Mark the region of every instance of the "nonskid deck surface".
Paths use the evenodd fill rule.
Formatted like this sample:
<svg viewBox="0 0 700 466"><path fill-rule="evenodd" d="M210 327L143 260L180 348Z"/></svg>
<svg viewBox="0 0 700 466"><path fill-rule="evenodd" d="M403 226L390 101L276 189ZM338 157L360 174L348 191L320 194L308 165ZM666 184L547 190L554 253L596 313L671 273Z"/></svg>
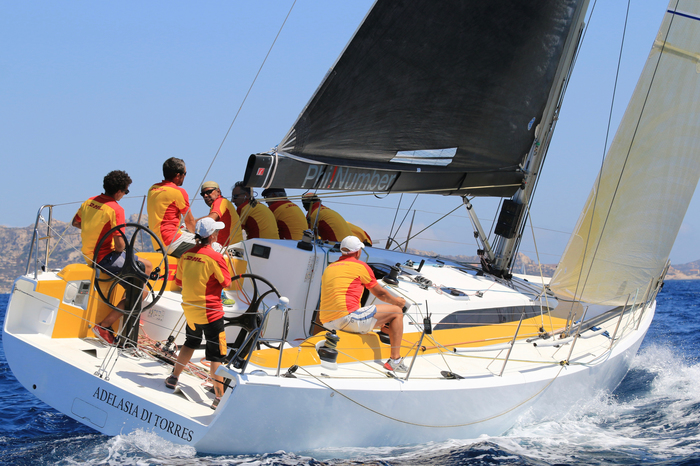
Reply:
<svg viewBox="0 0 700 466"><path fill-rule="evenodd" d="M16 336L31 345L89 374L97 373L105 361L106 376L102 378L111 385L152 403L159 405L168 410L181 414L206 425L211 421L215 412L211 407L214 397L205 381L186 372L181 374L177 388L173 390L166 387L164 381L172 370L173 366L153 357L144 351L124 350L117 350L94 338L51 339L43 335L22 334ZM209 368L200 363L205 352L197 350L191 361L199 366L203 372L208 372ZM95 394L96 398L107 398L102 402L109 402L109 394L100 393ZM112 367L115 356L117 360Z"/></svg>
<svg viewBox="0 0 700 466"><path fill-rule="evenodd" d="M582 333L582 338L557 346L553 345L557 337L528 341L524 339L518 340L509 355L508 345L498 341L490 346L456 345L452 344L443 346L439 340L430 335L425 337L416 352L419 334L405 334L401 352L404 357L404 364L410 368L409 380L438 380L455 376L466 379L513 375L567 365L595 365L603 361L613 346L611 338L618 323L618 318L613 318L593 329ZM291 365L300 366L294 373L295 377L327 380L338 379L385 379L390 376L405 380L407 373L391 373L383 367L388 354L388 345L382 344L378 347L367 347L366 336L338 332L341 340L337 365L321 365L314 345L323 340L322 336L313 337L298 347L285 349L280 372L283 376ZM279 352L275 349L267 349L254 352L245 373L253 375L276 375ZM634 321L631 315L625 315L619 326L616 341L633 329ZM377 357L366 357L373 352ZM571 354L572 342L575 351Z"/></svg>

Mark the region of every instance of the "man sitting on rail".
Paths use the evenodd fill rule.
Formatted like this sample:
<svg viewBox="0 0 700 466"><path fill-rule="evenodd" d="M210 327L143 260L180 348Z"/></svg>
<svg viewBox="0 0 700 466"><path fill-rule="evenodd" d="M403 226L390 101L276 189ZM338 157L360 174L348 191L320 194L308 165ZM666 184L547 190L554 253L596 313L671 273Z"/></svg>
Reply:
<svg viewBox="0 0 700 466"><path fill-rule="evenodd" d="M312 193L306 193L302 198L302 203L307 212L307 220L309 229L314 230L321 239L330 242L340 242L343 238L353 235L348 224L340 214L325 206L323 206L319 197Z"/></svg>
<svg viewBox="0 0 700 466"><path fill-rule="evenodd" d="M245 186L240 181L235 183L232 193L232 201L237 207L237 211L246 234L247 239L257 238L272 239L280 239L276 220L274 215L269 208L252 197L252 192L250 188Z"/></svg>
<svg viewBox="0 0 700 466"><path fill-rule="evenodd" d="M277 223L280 239L302 240L303 233L307 228L307 222L304 214L298 206L287 199L287 195L285 190L281 188L271 188L263 190L262 195L266 200L270 209L274 215Z"/></svg>

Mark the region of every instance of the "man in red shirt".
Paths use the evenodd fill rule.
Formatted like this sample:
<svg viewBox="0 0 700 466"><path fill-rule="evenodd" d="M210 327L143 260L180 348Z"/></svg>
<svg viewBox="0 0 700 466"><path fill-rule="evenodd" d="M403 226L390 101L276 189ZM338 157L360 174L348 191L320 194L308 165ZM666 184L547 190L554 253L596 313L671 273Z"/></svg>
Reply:
<svg viewBox="0 0 700 466"><path fill-rule="evenodd" d="M344 238L352 235L350 227L340 214L325 206L323 206L319 197L312 193L306 193L302 198L302 203L307 212L308 227L316 232L318 236L323 240L331 242L339 242Z"/></svg>
<svg viewBox="0 0 700 466"><path fill-rule="evenodd" d="M207 181L202 184L200 193L206 205L210 207L210 212L207 216L212 218L213 220L222 222L225 226L218 232L215 242L224 247L243 241L242 229L240 219L235 206L229 200L222 196L218 183L211 181Z"/></svg>
<svg viewBox="0 0 700 466"><path fill-rule="evenodd" d="M72 225L81 230L82 250L83 256L89 267L94 267L93 259L95 255L95 249L102 238L110 229L126 223L124 210L117 202L129 193L129 187L132 181L126 172L119 170L115 170L108 173L103 180L104 193L86 200L78 210L72 220ZM104 240L96 258L99 269L112 275L117 275L125 264L125 250L126 244L123 236L116 230L110 238ZM115 341L111 327L124 313L113 309L103 320L93 327L93 331L97 337L111 344ZM149 260L141 259L146 274L150 275L153 267ZM116 306L124 310L124 299ZM148 294L145 289L144 298Z"/></svg>
<svg viewBox="0 0 700 466"><path fill-rule="evenodd" d="M245 186L240 181L235 183L232 193L232 202L236 205L242 226L246 233L247 239L257 238L274 239L279 239L279 233L275 217L268 207L260 203L252 197L251 189Z"/></svg>
<svg viewBox="0 0 700 466"><path fill-rule="evenodd" d="M286 191L283 189L270 188L263 190L262 195L266 200L270 209L274 215L277 223L280 239L302 240L303 232L308 228L305 215L297 205L287 199Z"/></svg>
<svg viewBox="0 0 700 466"><path fill-rule="evenodd" d="M184 368L189 362L194 352L202 344L202 334L206 342L205 357L210 363L210 372L213 382L216 398L212 408L216 408L223 393L223 378L214 374L227 354L227 347L223 319L224 314L221 298L222 289L230 284L231 279L227 263L222 255L211 248L216 231L224 227L223 222L217 222L209 217L205 217L196 222L196 233L197 245L183 254L179 260L175 280L177 285L182 287L182 306L187 322L185 343L181 348L172 374L166 379L165 384L168 388L175 389L179 376Z"/></svg>
<svg viewBox="0 0 700 466"><path fill-rule="evenodd" d="M149 190L147 200L148 222L149 227L161 240L166 248L166 253L174 257L179 257L195 244L193 231L195 227L195 221L190 209L190 204L186 191L181 187L187 174L185 164L182 159L171 157L163 163L163 181L152 186ZM183 216L185 225L188 231L182 231L180 227ZM153 240L154 249L159 249L157 242Z"/></svg>
<svg viewBox="0 0 700 466"><path fill-rule="evenodd" d="M347 223L352 233L352 235L358 237L362 243L366 246L372 246L373 244L371 238L365 230L360 227L349 222Z"/></svg>
<svg viewBox="0 0 700 466"><path fill-rule="evenodd" d="M391 357L383 366L388 370L399 372L408 372L399 353L403 334L403 308L406 303L404 298L394 296L378 284L373 272L367 264L359 259L364 244L355 236L347 236L342 240L340 249L342 255L336 262L329 264L322 276L320 312L320 319L325 329L346 331L353 333L367 333L373 329L388 325L391 347ZM360 307L360 301L365 287L377 298L387 303Z"/></svg>

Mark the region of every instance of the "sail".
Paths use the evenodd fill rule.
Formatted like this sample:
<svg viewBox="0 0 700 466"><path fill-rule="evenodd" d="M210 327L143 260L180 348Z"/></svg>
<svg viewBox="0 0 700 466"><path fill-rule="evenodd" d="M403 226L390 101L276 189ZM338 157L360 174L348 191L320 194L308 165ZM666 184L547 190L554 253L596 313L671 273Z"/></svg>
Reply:
<svg viewBox="0 0 700 466"><path fill-rule="evenodd" d="M378 191L410 191L497 196L511 196L523 181L522 162L535 143L537 129L549 100L558 98L553 92L565 45L575 33L585 0L542 0L535 2L507 0L480 2L417 0L378 0L273 156L255 153L249 160L244 181L248 186L339 189Z"/></svg>
<svg viewBox="0 0 700 466"><path fill-rule="evenodd" d="M661 276L700 175L700 22L700 2L693 0L672 0L632 97L609 150L601 171L550 284L550 288L557 296L608 305L624 305L627 300L640 302L650 283Z"/></svg>

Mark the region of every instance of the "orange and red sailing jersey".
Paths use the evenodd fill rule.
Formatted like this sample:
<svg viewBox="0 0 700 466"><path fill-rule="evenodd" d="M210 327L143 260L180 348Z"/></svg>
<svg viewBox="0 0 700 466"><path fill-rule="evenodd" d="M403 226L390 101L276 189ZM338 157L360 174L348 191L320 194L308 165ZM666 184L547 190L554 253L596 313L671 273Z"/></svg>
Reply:
<svg viewBox="0 0 700 466"><path fill-rule="evenodd" d="M163 181L152 186L149 190L147 198L148 224L149 228L158 236L166 247L181 235L180 225L182 215L186 214L190 207L188 196L185 190L171 182ZM159 247L155 240L152 239L154 248L158 249Z"/></svg>
<svg viewBox="0 0 700 466"><path fill-rule="evenodd" d="M218 231L217 242L223 246L227 246L233 244L243 241L242 228L239 216L235 206L227 199L220 195L211 205L210 213L216 212L219 217L219 220L225 224L224 228Z"/></svg>
<svg viewBox="0 0 700 466"><path fill-rule="evenodd" d="M362 242L367 245L372 245L371 237L367 233L367 232L360 227L349 222L347 222L353 236L355 236Z"/></svg>
<svg viewBox="0 0 700 466"><path fill-rule="evenodd" d="M97 244L107 231L117 226L125 223L125 219L124 210L113 197L101 194L85 201L77 211L76 216L80 220L81 228L82 252L87 264L92 266L92 262ZM109 239L105 239L97 256L98 263L108 254L114 251L114 236L119 232L114 232Z"/></svg>
<svg viewBox="0 0 700 466"><path fill-rule="evenodd" d="M182 307L189 326L194 330L194 324L206 324L222 318L224 314L221 298L222 289L230 284L231 279L228 267L223 256L208 246L197 245L182 255L179 260L175 280L176 284L182 288Z"/></svg>
<svg viewBox="0 0 700 466"><path fill-rule="evenodd" d="M323 240L334 242L341 242L345 237L353 235L347 223L340 214L316 202L312 206L307 215L308 224L309 228L313 229L315 224L319 237ZM320 205L320 210L317 217L317 212Z"/></svg>
<svg viewBox="0 0 700 466"><path fill-rule="evenodd" d="M324 272L322 277L320 311L339 311L337 312L320 312L321 323L325 323L341 317L360 308L361 299L364 288L370 289L378 284L372 270L366 263L348 255L343 255L335 262L330 264Z"/></svg>
<svg viewBox="0 0 700 466"><path fill-rule="evenodd" d="M250 207L250 203L247 199L237 210L242 224L248 239L254 238L279 239L279 234L275 217L268 207L258 202L254 207Z"/></svg>
<svg viewBox="0 0 700 466"><path fill-rule="evenodd" d="M297 205L288 200L282 200L271 203L269 207L275 217L278 229L280 239L284 239L301 240L303 236L303 231L307 229L307 223L305 215Z"/></svg>

